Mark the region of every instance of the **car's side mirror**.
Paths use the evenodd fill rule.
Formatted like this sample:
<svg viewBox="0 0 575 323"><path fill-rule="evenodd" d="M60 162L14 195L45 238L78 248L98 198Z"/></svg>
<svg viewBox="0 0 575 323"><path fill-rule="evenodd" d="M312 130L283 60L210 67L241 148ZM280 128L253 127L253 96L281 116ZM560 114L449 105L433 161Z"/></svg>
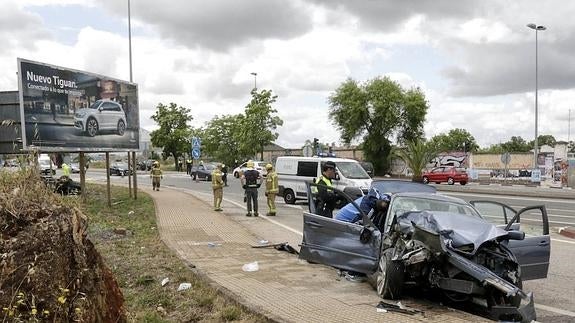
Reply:
<svg viewBox="0 0 575 323"><path fill-rule="evenodd" d="M524 240L525 236L525 232L516 230L510 230L512 231L508 231L507 236L509 240Z"/></svg>
<svg viewBox="0 0 575 323"><path fill-rule="evenodd" d="M340 177L338 173L335 173L335 178L333 179L337 180L340 180Z"/></svg>
<svg viewBox="0 0 575 323"><path fill-rule="evenodd" d="M99 112L100 110L100 113L103 109L104 108L100 106L98 109Z"/></svg>

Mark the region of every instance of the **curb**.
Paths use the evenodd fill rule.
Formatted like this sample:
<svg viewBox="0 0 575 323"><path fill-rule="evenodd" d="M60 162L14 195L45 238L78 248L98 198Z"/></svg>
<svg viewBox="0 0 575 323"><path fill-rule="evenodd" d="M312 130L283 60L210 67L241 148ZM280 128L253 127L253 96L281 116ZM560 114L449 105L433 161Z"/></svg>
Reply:
<svg viewBox="0 0 575 323"><path fill-rule="evenodd" d="M575 239L575 228L569 227L564 227L559 229L558 233L563 236L573 239Z"/></svg>

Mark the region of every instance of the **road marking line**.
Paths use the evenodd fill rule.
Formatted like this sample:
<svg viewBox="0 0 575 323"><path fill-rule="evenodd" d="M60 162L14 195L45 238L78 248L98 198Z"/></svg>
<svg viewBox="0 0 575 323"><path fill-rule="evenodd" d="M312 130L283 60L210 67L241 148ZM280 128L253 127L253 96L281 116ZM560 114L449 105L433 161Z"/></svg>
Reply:
<svg viewBox="0 0 575 323"><path fill-rule="evenodd" d="M568 316L575 317L575 312L573 312L566 310L549 306L540 304L534 304L535 308L559 314Z"/></svg>
<svg viewBox="0 0 575 323"><path fill-rule="evenodd" d="M486 193L466 192L459 192L439 191L438 189L438 193L445 195L475 195L484 196L503 199L520 200L546 201L547 202L559 202L564 203L575 204L575 200L568 198L561 198L545 199L534 197L520 197L504 195L495 195Z"/></svg>
<svg viewBox="0 0 575 323"><path fill-rule="evenodd" d="M279 226L287 230L297 234L303 237L303 233L279 222L275 220L273 220L266 216L260 215L259 217L263 219L267 220L274 224ZM227 199L224 198L223 200L228 202L241 208L247 210L246 206L243 204ZM185 192L188 192L193 195L195 194L199 194L207 196L213 196L212 194L184 189Z"/></svg>

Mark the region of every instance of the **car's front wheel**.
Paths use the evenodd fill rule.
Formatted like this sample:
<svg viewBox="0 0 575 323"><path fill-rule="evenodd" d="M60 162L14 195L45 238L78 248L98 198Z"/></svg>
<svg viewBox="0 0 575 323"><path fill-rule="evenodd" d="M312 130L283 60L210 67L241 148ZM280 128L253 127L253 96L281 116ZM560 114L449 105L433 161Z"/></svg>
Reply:
<svg viewBox="0 0 575 323"><path fill-rule="evenodd" d="M460 184L462 185L466 185L467 182L463 181L461 181Z"/></svg>
<svg viewBox="0 0 575 323"><path fill-rule="evenodd" d="M450 179L449 177L447 183L450 185L454 185L455 182L453 178L450 177Z"/></svg>
<svg viewBox="0 0 575 323"><path fill-rule="evenodd" d="M284 192L284 202L287 204L295 204L295 197L294 192L290 189L286 189Z"/></svg>
<svg viewBox="0 0 575 323"><path fill-rule="evenodd" d="M234 172L234 176L235 178L239 178L239 173L238 172Z"/></svg>
<svg viewBox="0 0 575 323"><path fill-rule="evenodd" d="M429 178L426 176L425 175L422 179L422 180L424 184L428 184L429 182Z"/></svg>
<svg viewBox="0 0 575 323"><path fill-rule="evenodd" d="M117 126L117 134L121 136L123 136L125 132L126 126L123 120L119 120Z"/></svg>
<svg viewBox="0 0 575 323"><path fill-rule="evenodd" d="M90 137L94 137L98 132L99 125L98 124L97 120L93 118L89 118L86 125L86 132Z"/></svg>
<svg viewBox="0 0 575 323"><path fill-rule="evenodd" d="M393 252L393 248L389 248L384 251L380 258L377 271L376 282L377 292L380 297L394 300L400 298L402 293L404 276L404 267L402 261L392 261Z"/></svg>

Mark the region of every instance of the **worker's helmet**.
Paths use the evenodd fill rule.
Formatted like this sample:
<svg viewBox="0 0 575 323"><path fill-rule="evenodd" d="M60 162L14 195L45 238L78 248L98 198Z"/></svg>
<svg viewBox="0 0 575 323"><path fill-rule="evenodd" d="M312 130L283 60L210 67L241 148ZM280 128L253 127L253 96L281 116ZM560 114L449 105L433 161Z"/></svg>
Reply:
<svg viewBox="0 0 575 323"><path fill-rule="evenodd" d="M253 168L254 166L254 162L251 160L248 161L246 166L249 168Z"/></svg>
<svg viewBox="0 0 575 323"><path fill-rule="evenodd" d="M268 165L267 163L265 167L267 171L268 169L268 171L273 169L273 168L272 164L268 163Z"/></svg>
<svg viewBox="0 0 575 323"><path fill-rule="evenodd" d="M221 170L222 169L224 165L220 163L218 163L216 167L217 167L217 169Z"/></svg>

